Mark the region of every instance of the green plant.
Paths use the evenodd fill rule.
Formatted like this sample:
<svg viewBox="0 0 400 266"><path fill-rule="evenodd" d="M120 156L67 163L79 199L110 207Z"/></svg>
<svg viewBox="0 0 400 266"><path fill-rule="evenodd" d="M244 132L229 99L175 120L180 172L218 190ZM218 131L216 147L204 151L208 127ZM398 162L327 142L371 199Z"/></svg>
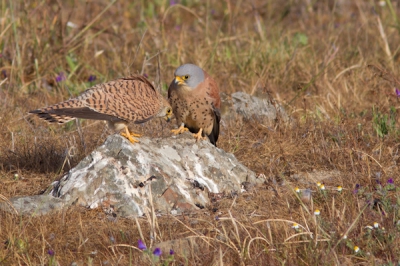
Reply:
<svg viewBox="0 0 400 266"><path fill-rule="evenodd" d="M396 120L395 119L395 114L396 110L393 106L389 108L391 109L389 114L383 114L376 110L374 106L373 111L373 128L374 128L377 135L382 138L390 133L395 131L395 124Z"/></svg>

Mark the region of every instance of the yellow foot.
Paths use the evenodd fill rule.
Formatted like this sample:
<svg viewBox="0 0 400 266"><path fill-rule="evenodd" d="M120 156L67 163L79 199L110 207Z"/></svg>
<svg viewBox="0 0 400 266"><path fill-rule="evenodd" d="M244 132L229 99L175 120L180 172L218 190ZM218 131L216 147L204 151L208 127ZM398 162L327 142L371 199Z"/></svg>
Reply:
<svg viewBox="0 0 400 266"><path fill-rule="evenodd" d="M133 144L137 143L140 141L137 139L134 138L136 137L141 137L141 135L139 134L129 132L128 128L126 126L125 131L125 133L121 133L121 137L122 136L126 138Z"/></svg>
<svg viewBox="0 0 400 266"><path fill-rule="evenodd" d="M141 137L142 135L141 134L137 134L132 132L129 132L130 136L135 137Z"/></svg>
<svg viewBox="0 0 400 266"><path fill-rule="evenodd" d="M205 137L203 137L202 134L203 129L201 128L198 132L198 133L193 134L193 135L196 140L197 141L202 140L207 138Z"/></svg>
<svg viewBox="0 0 400 266"><path fill-rule="evenodd" d="M171 130L172 133L176 135L180 134L186 131L188 131L188 128L184 127L183 123L178 129L175 129Z"/></svg>

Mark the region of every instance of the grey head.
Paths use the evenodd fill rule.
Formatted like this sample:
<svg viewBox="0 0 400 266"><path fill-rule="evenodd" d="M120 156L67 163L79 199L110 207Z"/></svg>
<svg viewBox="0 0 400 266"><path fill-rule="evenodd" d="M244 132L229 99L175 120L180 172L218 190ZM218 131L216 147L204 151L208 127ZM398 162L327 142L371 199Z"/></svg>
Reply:
<svg viewBox="0 0 400 266"><path fill-rule="evenodd" d="M174 74L175 76L175 82L179 84L180 85L185 85L193 89L197 87L200 83L204 81L205 77L204 72L201 68L193 64L184 64L177 68Z"/></svg>

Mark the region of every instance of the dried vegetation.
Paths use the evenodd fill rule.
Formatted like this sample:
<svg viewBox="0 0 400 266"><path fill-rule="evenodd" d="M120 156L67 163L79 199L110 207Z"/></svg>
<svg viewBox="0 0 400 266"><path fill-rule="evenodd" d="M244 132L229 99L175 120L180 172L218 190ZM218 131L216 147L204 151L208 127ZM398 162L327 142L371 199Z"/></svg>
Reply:
<svg viewBox="0 0 400 266"><path fill-rule="evenodd" d="M281 102L294 120L288 127L278 121L274 127L269 127L254 119L247 121L237 119L224 121L219 147L233 154L249 168L266 177L266 184L238 197L228 197L193 214L176 217L169 216L157 217L150 210L146 217L135 220L108 217L99 210L70 209L44 217L24 217L0 211L0 265L58 265L141 265L155 264L178 265L395 265L400 262L400 226L399 129L398 112L400 92L395 89L400 86L399 72L400 30L398 0L311 1L301 0L277 1L201 1L193 0L171 1L82 1L28 0L24 1L2 1L0 23L0 200L20 195L40 194L58 176L68 170L104 141L108 133L103 122L81 120L61 126L48 124L28 115L27 111L66 99L97 83L134 73L147 74L165 92L175 68L183 63L193 62L202 66L217 80L223 93L242 91L261 97L273 97ZM176 239L190 239L194 244L175 249L173 255L163 254L160 258L150 252L161 242ZM156 121L135 128L147 135L168 137L170 125ZM302 203L295 187L313 190L312 202ZM150 250L144 253L137 248L140 238ZM321 171L326 174L318 181L309 176ZM159 80L157 75L158 58L161 66ZM316 185L317 181L324 183L325 191ZM318 208L320 215L313 214ZM340 193L337 186L344 187Z"/></svg>

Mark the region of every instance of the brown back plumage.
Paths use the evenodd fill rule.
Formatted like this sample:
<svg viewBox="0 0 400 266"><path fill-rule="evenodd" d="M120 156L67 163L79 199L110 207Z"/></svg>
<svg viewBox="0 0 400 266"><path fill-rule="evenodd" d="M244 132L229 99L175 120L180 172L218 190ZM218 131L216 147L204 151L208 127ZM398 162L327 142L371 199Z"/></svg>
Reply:
<svg viewBox="0 0 400 266"><path fill-rule="evenodd" d="M41 118L49 122L65 123L75 118L80 118L100 120L105 120L114 122L121 121L129 121L137 123L141 123L150 119L158 113L161 107L160 100L160 95L155 89L153 85L143 76L136 75L131 77L117 79L106 83L95 85L81 94L77 97L51 106L36 110L30 111L30 113L36 114Z"/></svg>

